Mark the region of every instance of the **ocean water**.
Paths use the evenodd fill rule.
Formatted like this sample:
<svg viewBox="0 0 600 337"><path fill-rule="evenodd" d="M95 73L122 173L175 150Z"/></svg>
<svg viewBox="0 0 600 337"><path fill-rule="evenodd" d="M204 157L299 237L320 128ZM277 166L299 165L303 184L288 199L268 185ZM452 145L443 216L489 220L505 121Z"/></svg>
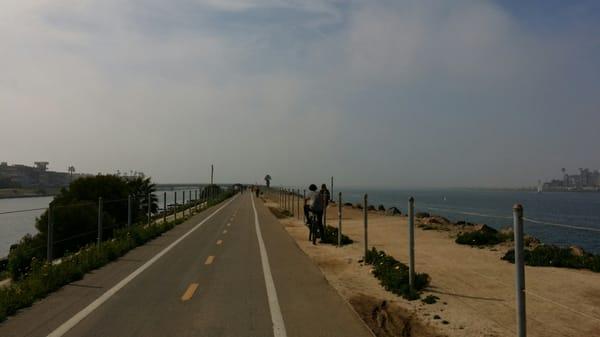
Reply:
<svg viewBox="0 0 600 337"><path fill-rule="evenodd" d="M37 197L33 198L0 199L0 257L7 256L11 245L18 242L21 238L27 234L35 234L37 231L35 227L36 220L47 208L53 197ZM173 204L175 197L174 192L177 192L177 201L180 205L182 201L183 192L185 192L185 200L188 201L190 197L190 190L180 190L170 191L157 191L155 194L158 199L159 208L162 209L163 205L163 199L166 192L166 197L167 205ZM104 201L107 202L120 202L126 205L128 200L122 200L118 201ZM195 199L195 193L192 189L191 197ZM14 212L16 213L1 214L5 212Z"/></svg>
<svg viewBox="0 0 600 337"><path fill-rule="evenodd" d="M564 246L577 245L588 251L600 254L600 193L554 192L539 193L526 191L514 191L459 189L437 189L391 190L341 188L334 191L336 199L338 192L342 191L344 202L362 202L363 194L368 193L368 203L377 206L382 203L386 208L394 206L406 213L409 197L414 196L416 210L443 216L453 221L466 221L486 224L497 229L512 226L512 209L514 204L519 203L524 206L525 232L538 238L544 243Z"/></svg>
<svg viewBox="0 0 600 337"><path fill-rule="evenodd" d="M463 220L478 223L484 223L495 228L512 227L512 206L516 203L521 203L524 207L526 233L534 236L546 243L564 246L577 245L588 251L600 254L600 193L585 193L567 192L539 193L524 191L508 191L461 189L430 189L396 190L342 188L334 191L336 199L338 192L342 191L344 202L362 202L362 197L366 192L369 196L368 203L377 206L382 203L386 208L394 206L406 212L409 197L414 196L416 210L443 216L454 221ZM44 210L6 214L0 214L0 256L7 255L10 245L17 242L25 234L36 232L35 220ZM0 199L0 212L45 208L52 201L51 197L36 198ZM174 191L166 191L167 204L174 204ZM156 195L162 208L164 191L156 191ZM182 201L182 190L177 190L178 203ZM189 201L189 192L185 189L185 199ZM192 198L196 197L192 190Z"/></svg>

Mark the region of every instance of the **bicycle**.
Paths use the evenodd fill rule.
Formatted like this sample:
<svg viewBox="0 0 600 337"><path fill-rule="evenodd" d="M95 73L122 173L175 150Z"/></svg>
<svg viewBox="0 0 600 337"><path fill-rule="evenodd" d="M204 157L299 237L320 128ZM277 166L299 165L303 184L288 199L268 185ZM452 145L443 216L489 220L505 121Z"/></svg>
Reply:
<svg viewBox="0 0 600 337"><path fill-rule="evenodd" d="M322 237L321 229L319 225L318 217L312 212L309 212L307 220L307 225L309 229L309 235L308 240L313 242L312 243L316 245L316 239L320 237Z"/></svg>

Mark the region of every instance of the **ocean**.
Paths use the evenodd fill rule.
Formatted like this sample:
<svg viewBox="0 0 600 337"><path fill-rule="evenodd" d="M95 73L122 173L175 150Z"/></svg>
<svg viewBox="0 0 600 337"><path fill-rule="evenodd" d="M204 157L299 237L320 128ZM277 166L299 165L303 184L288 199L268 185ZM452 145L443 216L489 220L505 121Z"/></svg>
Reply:
<svg viewBox="0 0 600 337"><path fill-rule="evenodd" d="M554 192L540 193L525 191L511 191L464 189L428 189L398 190L344 188L336 189L333 194L342 191L344 202L360 203L365 192L369 195L368 203L377 206L382 203L386 208L394 206L406 213L408 197L414 196L416 210L443 216L453 221L466 221L486 224L497 229L512 226L512 206L516 203L520 203L524 206L525 222L525 232L538 238L545 243L566 246L574 245L579 246L590 252L600 254L600 193ZM7 256L10 245L16 243L23 235L35 233L35 220L44 210L38 210L0 215L0 256ZM48 197L34 198L0 199L0 212L35 209L47 207L52 198ZM163 204L163 191L156 191L160 208ZM167 191L167 204L173 203L173 191ZM181 202L181 190L178 190L178 201ZM190 196L186 191L186 201Z"/></svg>
<svg viewBox="0 0 600 337"><path fill-rule="evenodd" d="M540 193L529 191L482 190L474 189L432 189L394 190L341 188L334 191L336 199L338 191L343 193L343 202L362 202L363 194L368 193L368 203L377 206L382 204L387 208L394 206L406 213L409 197L415 197L415 210L443 216L453 221L466 221L486 224L497 229L512 227L512 209L514 204L521 203L524 208L524 223L525 233L536 237L545 243L566 246L577 245L590 252L600 254L600 193L586 192L550 192Z"/></svg>

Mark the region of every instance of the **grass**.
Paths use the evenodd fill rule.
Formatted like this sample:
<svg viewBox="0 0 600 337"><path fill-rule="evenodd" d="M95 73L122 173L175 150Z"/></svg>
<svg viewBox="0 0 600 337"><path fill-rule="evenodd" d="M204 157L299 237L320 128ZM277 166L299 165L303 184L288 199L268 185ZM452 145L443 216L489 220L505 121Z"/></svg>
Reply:
<svg viewBox="0 0 600 337"><path fill-rule="evenodd" d="M420 298L420 292L428 286L430 282L430 276L424 273L415 273L414 289L409 288L409 269L408 267L382 251L378 251L375 247L365 255L365 262L373 266L373 275L379 280L381 285L387 290L395 294L403 297L409 300L415 300Z"/></svg>
<svg viewBox="0 0 600 337"><path fill-rule="evenodd" d="M4 321L7 317L14 314L20 309L31 306L34 302L61 288L65 285L83 278L85 274L95 269L99 268L120 257L132 249L145 243L159 236L179 224L183 223L188 217L164 223L157 223L147 226L138 226L117 230L113 239L103 242L99 245L93 244L85 246L75 253L64 256L60 264L53 264L33 258L29 271L23 278L7 287L0 289L0 322ZM212 201L208 206L216 204L230 197L233 194L225 194L222 198Z"/></svg>
<svg viewBox="0 0 600 337"><path fill-rule="evenodd" d="M321 243L323 243L337 245L338 241L338 229L336 228L328 225L325 231L325 235L321 238ZM341 242L342 246L345 245L352 244L353 242L354 241L347 236L343 234L342 233L342 238Z"/></svg>
<svg viewBox="0 0 600 337"><path fill-rule="evenodd" d="M573 250L569 248L564 248L552 245L541 245L531 250L524 250L524 260L526 265L533 266L539 266L558 267L576 269L587 269L596 272L600 272L600 255L591 254L585 252L581 255L577 255L573 254ZM510 249L501 259L514 263L514 249Z"/></svg>

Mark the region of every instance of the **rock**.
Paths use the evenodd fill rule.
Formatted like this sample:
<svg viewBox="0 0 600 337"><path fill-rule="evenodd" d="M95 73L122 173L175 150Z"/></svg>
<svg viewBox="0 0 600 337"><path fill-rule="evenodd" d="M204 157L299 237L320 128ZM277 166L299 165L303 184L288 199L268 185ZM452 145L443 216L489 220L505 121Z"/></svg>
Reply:
<svg viewBox="0 0 600 337"><path fill-rule="evenodd" d="M580 247L576 246L570 246L569 248L573 256L577 256L580 257L586 255L586 253L584 249Z"/></svg>
<svg viewBox="0 0 600 337"><path fill-rule="evenodd" d="M439 216L434 216L430 218L429 221L430 224L449 224L450 222L449 220L443 217Z"/></svg>
<svg viewBox="0 0 600 337"><path fill-rule="evenodd" d="M468 222L464 221L459 221L455 223L457 224L455 225L462 226L475 226L475 224L473 223Z"/></svg>
<svg viewBox="0 0 600 337"><path fill-rule="evenodd" d="M417 212L415 216L417 217L415 218L426 218L430 217L430 214L426 212Z"/></svg>
<svg viewBox="0 0 600 337"><path fill-rule="evenodd" d="M402 213L398 208L394 207L391 207L387 209L385 214L389 216L397 216L402 214Z"/></svg>
<svg viewBox="0 0 600 337"><path fill-rule="evenodd" d="M378 210L384 212L387 210L385 208L384 205L381 204L378 206Z"/></svg>
<svg viewBox="0 0 600 337"><path fill-rule="evenodd" d="M473 228L477 231L478 231L486 233L495 233L499 232L495 229L486 225L487 224L479 224L481 225L477 225Z"/></svg>
<svg viewBox="0 0 600 337"><path fill-rule="evenodd" d="M375 206L373 205L369 205L368 207L368 211L375 211L377 210Z"/></svg>

